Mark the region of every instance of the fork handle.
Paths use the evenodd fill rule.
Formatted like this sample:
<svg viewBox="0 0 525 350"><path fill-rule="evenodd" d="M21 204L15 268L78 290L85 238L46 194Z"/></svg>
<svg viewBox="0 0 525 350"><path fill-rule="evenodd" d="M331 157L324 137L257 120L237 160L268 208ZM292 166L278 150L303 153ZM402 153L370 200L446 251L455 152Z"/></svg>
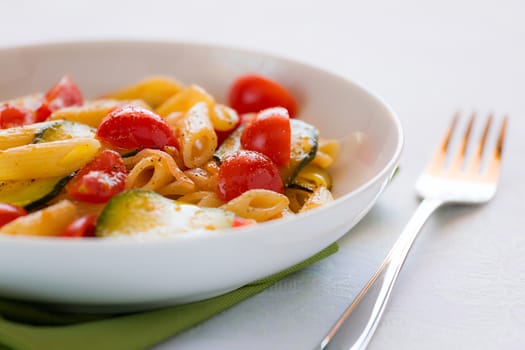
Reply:
<svg viewBox="0 0 525 350"><path fill-rule="evenodd" d="M379 323L389 299L393 288L410 250L422 227L433 212L445 202L429 199L424 199L420 204L390 251L382 263L364 287L321 342L319 349L344 349L344 345L354 341L349 350L366 349ZM348 317L353 312L364 315L360 317ZM368 320L364 329L362 324L363 319ZM356 339L355 333L362 329ZM346 332L343 332L341 328L344 324ZM353 335L352 341L348 338Z"/></svg>

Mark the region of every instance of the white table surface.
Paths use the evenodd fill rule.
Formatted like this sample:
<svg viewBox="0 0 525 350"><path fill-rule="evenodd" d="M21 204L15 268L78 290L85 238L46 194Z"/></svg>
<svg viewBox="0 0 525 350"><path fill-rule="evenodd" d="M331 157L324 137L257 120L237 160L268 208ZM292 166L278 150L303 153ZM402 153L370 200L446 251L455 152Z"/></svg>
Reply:
<svg viewBox="0 0 525 350"><path fill-rule="evenodd" d="M0 46L60 40L108 38L151 38L220 43L272 52L319 66L359 82L381 96L397 111L404 126L406 141L400 173L366 218L340 241L341 249L337 254L280 282L273 287L202 324L159 345L156 349L309 349L314 347L357 293L385 255L418 204L413 191L413 184L457 108L469 114L473 109L483 116L492 111L498 116L508 113L511 117L505 152L501 186L495 199L480 208L443 208L430 220L408 259L370 349L525 349L525 242L523 201L525 196L525 3L521 0L478 1L456 0L423 1L411 0L346 1L320 0L288 1L284 0L244 1L239 0L157 1L47 1L1 0L0 5Z"/></svg>

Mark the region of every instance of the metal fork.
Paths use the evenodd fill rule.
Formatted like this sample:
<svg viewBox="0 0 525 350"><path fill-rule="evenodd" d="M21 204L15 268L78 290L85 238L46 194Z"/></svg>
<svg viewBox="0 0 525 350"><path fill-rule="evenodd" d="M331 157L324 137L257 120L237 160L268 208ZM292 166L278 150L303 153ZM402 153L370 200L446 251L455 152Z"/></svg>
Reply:
<svg viewBox="0 0 525 350"><path fill-rule="evenodd" d="M457 150L453 145L452 139L460 116L456 114L438 150L416 183L416 191L422 199L420 204L383 262L352 303L345 311L322 341L318 349L343 349L343 344L348 342L340 329L344 324L348 330L349 315L358 309L368 315L368 322L349 350L366 349L379 323L399 274L413 243L427 220L436 209L445 204L479 204L487 202L495 195L500 171L501 159L508 117L503 118L494 147L490 149L489 134L494 119L492 115L488 117L479 141L472 156L467 152L472 138L475 114L472 115Z"/></svg>

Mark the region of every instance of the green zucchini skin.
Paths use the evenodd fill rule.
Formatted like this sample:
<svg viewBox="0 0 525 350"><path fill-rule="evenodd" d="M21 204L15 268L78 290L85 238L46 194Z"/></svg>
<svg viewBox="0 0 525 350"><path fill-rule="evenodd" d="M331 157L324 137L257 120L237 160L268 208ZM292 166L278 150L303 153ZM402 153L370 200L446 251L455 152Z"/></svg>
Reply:
<svg viewBox="0 0 525 350"><path fill-rule="evenodd" d="M85 124L76 122L61 120L55 122L44 128L36 134L32 142L33 144L47 142L62 140L78 137L94 137L97 130Z"/></svg>
<svg viewBox="0 0 525 350"><path fill-rule="evenodd" d="M312 125L297 119L291 119L291 158L289 163L279 169L282 178L285 186L289 186L294 180L300 171L314 159L318 148L319 130Z"/></svg>
<svg viewBox="0 0 525 350"><path fill-rule="evenodd" d="M218 149L214 152L214 158L220 162L222 162L228 157L237 151L241 149L241 144L240 139L245 126L244 124L238 127L229 137L225 139Z"/></svg>
<svg viewBox="0 0 525 350"><path fill-rule="evenodd" d="M74 175L73 173L65 177L61 177L32 180L0 181L0 202L14 204L23 207L28 211L32 211L39 208L58 195L69 181Z"/></svg>
<svg viewBox="0 0 525 350"><path fill-rule="evenodd" d="M166 198L156 192L138 189L134 189L119 193L108 202L97 220L95 234L100 237L113 237L137 235L162 236L188 232L196 230L212 230L233 227L234 213L217 208L205 208L179 202Z"/></svg>
<svg viewBox="0 0 525 350"><path fill-rule="evenodd" d="M293 181L299 172L308 164L313 160L317 152L318 147L319 131L313 125L298 119L290 119L291 129L291 158L289 163L279 169L284 185L289 186ZM214 156L220 163L230 155L241 149L241 144L240 139L245 125L241 125L238 129L231 134L215 152Z"/></svg>
<svg viewBox="0 0 525 350"><path fill-rule="evenodd" d="M35 210L43 206L48 202L59 194L75 173L73 173L67 176L61 177L27 180L0 181L0 202L2 202L19 205L29 211ZM34 144L54 141L68 139L76 137L94 137L96 130L89 126L81 123L59 120L47 124L37 131L31 143Z"/></svg>

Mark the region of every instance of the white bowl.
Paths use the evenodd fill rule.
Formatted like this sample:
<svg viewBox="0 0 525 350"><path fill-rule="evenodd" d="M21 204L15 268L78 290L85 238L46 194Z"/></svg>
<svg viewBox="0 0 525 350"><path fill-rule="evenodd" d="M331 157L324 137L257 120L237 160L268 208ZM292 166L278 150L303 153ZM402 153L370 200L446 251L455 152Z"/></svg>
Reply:
<svg viewBox="0 0 525 350"><path fill-rule="evenodd" d="M171 42L103 41L97 42L62 43L0 49L0 100L45 90L66 73L71 75L87 97L93 97L153 74L171 75L186 83L198 83L222 101L232 80L243 73L252 72L268 76L280 82L297 96L301 107L301 118L317 126L323 137L336 138L343 140L343 153L333 172L335 201L324 207L297 216L240 229L234 229L203 234L179 234L162 240L148 241L101 239L77 240L49 238L0 236L0 296L69 306L129 310L146 308L198 300L214 296L239 287L251 281L270 275L305 259L337 240L351 229L371 208L394 172L402 149L402 128L394 112L382 101L363 88L341 77L301 63L262 53L216 46Z"/></svg>

